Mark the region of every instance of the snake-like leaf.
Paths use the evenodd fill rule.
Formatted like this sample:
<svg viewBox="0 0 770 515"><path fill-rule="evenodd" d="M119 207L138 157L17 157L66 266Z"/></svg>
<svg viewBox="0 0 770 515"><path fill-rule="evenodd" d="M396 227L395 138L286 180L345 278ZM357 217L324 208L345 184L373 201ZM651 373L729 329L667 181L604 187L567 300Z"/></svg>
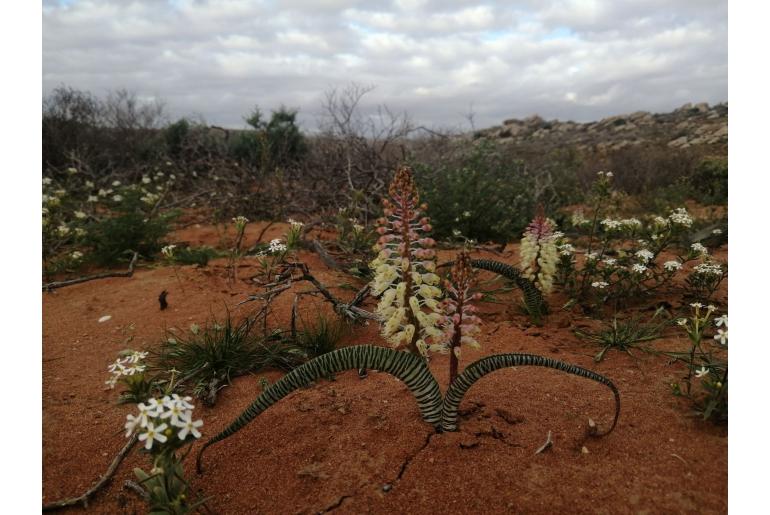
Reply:
<svg viewBox="0 0 770 515"><path fill-rule="evenodd" d="M603 436L610 433L615 427L620 413L620 395L614 384L606 377L581 367L537 355L511 353L509 354L501 354L485 357L469 365L451 384L444 398L441 427L445 431L455 431L457 427L458 411L459 406L465 394L475 382L485 375L503 368L522 366L538 366L556 369L596 381L609 387L613 393L615 401L615 415L611 427L606 431L595 436Z"/></svg>
<svg viewBox="0 0 770 515"><path fill-rule="evenodd" d="M207 447L232 435L245 426L261 413L296 389L306 386L316 379L347 370L372 369L388 373L403 381L415 397L424 420L438 429L441 423L442 395L437 382L422 358L414 354L377 346L362 345L342 348L320 356L294 369L275 383L264 390L251 405L224 430L207 441L199 452L197 460L197 469L200 474L202 454Z"/></svg>
<svg viewBox="0 0 770 515"><path fill-rule="evenodd" d="M524 297L524 302L530 315L533 319L539 323L540 318L548 312L548 306L541 293L537 288L532 281L523 276L520 270L508 264L494 260L480 259L473 259L470 264L475 268L486 270L502 276L514 282L522 292Z"/></svg>

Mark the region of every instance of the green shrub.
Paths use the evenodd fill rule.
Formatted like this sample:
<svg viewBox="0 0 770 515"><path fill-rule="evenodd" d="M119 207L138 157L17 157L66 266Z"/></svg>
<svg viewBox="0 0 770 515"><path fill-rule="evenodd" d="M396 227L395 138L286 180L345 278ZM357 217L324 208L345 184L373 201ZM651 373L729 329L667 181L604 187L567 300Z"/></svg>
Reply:
<svg viewBox="0 0 770 515"><path fill-rule="evenodd" d="M319 315L314 324L303 324L303 328L298 332L296 341L297 345L306 355L310 359L323 355L336 349L346 330L346 326L338 320L330 320L323 315Z"/></svg>
<svg viewBox="0 0 770 515"><path fill-rule="evenodd" d="M534 210L533 181L520 161L512 161L505 156L491 143L482 143L453 163L440 165L434 168L419 164L415 165L416 177L423 199L430 205L428 210L437 238L466 238L478 241L491 241L504 242L517 239L529 221L530 215Z"/></svg>
<svg viewBox="0 0 770 515"><path fill-rule="evenodd" d="M708 158L700 162L695 171L691 179L692 184L694 188L700 195L699 201L703 203L726 203L728 199L728 164L727 159L721 158Z"/></svg>
<svg viewBox="0 0 770 515"><path fill-rule="evenodd" d="M179 264L186 265L193 265L206 266L210 259L219 256L217 250L208 246L202 246L200 247L179 247L175 249L174 256L174 261Z"/></svg>
<svg viewBox="0 0 770 515"><path fill-rule="evenodd" d="M138 188L128 188L121 189L121 193L112 197L111 214L94 222L89 228L85 243L92 249L91 256L98 265L109 265L114 264L134 251L148 258L161 250L163 239L169 231L169 223L177 213L152 213L152 206L142 200L143 192Z"/></svg>

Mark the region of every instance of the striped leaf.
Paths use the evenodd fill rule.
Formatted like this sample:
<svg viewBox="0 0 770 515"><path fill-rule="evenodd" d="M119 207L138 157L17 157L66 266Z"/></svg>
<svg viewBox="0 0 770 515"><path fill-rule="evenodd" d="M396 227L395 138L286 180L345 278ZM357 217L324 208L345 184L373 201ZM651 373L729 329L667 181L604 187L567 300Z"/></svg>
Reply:
<svg viewBox="0 0 770 515"><path fill-rule="evenodd" d="M526 308L532 318L538 323L542 316L548 312L548 306L541 293L537 288L532 281L523 276L520 270L508 264L493 260L479 259L473 259L470 264L475 268L486 270L502 276L514 282L518 288L522 291Z"/></svg>
<svg viewBox="0 0 770 515"><path fill-rule="evenodd" d="M615 428L620 412L620 398L618 390L610 380L601 375L581 367L537 355L509 353L490 356L481 359L468 366L451 384L444 398L441 427L445 431L453 431L457 430L458 408L465 394L475 382L484 376L499 369L522 366L537 366L551 368L590 379L605 385L613 392L615 403L615 414L611 427L606 431L596 436L602 436L608 434Z"/></svg>
<svg viewBox="0 0 770 515"><path fill-rule="evenodd" d="M373 369L388 373L403 381L416 398L423 419L438 429L441 422L442 396L438 384L422 358L413 354L377 346L363 345L339 349L316 358L296 368L262 392L252 404L224 430L206 442L199 452L197 460L197 470L201 472L201 460L203 452L211 445L232 435L244 427L261 413L293 391L305 386L318 379L336 373L348 370Z"/></svg>

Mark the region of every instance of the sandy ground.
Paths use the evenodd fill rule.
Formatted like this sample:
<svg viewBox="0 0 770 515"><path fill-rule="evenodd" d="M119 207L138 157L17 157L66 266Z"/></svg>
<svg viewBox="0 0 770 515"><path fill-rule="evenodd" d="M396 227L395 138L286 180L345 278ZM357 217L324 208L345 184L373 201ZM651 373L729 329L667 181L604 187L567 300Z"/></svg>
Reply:
<svg viewBox="0 0 770 515"><path fill-rule="evenodd" d="M215 513L311 514L334 511L338 513L649 513L725 513L727 509L727 428L704 423L691 415L687 402L672 395L669 384L683 376L683 366L668 364L666 357L636 352L633 357L611 350L600 364L591 359L598 349L574 336L574 328L597 326L593 320L559 310L563 299L550 299L554 308L543 327L534 327L515 307L517 292L501 297L502 304L483 304L482 351L465 350L460 368L485 355L506 352L529 352L563 360L594 370L610 378L621 391L622 411L618 426L607 438L584 440L584 427L589 416L605 427L612 419L613 405L611 392L599 384L552 370L523 367L501 371L481 379L464 398L459 432L438 435L420 419L417 406L405 386L387 374L374 372L361 381L353 371L289 395L238 433L206 451L204 475L196 475L191 457L186 464L194 491L210 498L209 505ZM220 259L203 268L181 267L180 282L171 267L139 268L133 277L98 280L43 294L43 503L81 494L102 474L125 441L122 426L132 406L117 405L117 391L104 389L108 366L123 348L143 349L158 344L169 327L185 329L193 322L203 325L212 315L247 313L235 305L257 289L246 281L255 269L247 258L238 272L242 280L231 286L225 280L225 261ZM196 404L196 416L204 419L204 438L214 435L235 417L260 393L259 376L275 381L278 371L239 378L221 392L215 408ZM121 487L136 466L148 467L147 458L135 450L121 465L111 483L92 500L87 511L98 513L144 513L147 506ZM347 299L354 293L340 284L361 285L355 278L328 270L313 253L299 256L334 294ZM176 240L217 246L220 236L212 226L192 227L176 233ZM375 325L355 327L344 344L381 343ZM657 349L682 349L687 345L683 334L673 328L653 344ZM448 358L438 355L430 364L443 390L447 386ZM285 323L292 297L288 291L277 300L277 323ZM309 321L318 310L330 310L323 301L303 300L302 311ZM533 454L551 430L554 446L543 454ZM168 289L169 310L159 311L157 295ZM284 226L269 227L263 239L281 236ZM247 237L255 240L260 228L251 223ZM310 290L309 283L297 283L293 291ZM723 283L718 299L726 302L726 287ZM113 316L108 322L97 322L105 314Z"/></svg>

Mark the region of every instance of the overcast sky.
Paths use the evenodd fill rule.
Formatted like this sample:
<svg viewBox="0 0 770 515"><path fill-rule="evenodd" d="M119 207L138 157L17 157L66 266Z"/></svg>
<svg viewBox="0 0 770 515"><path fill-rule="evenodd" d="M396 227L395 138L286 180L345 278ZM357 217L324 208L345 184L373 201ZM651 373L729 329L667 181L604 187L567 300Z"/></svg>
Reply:
<svg viewBox="0 0 770 515"><path fill-rule="evenodd" d="M136 0L43 0L43 93L63 84L98 94L125 87L143 97L164 99L171 117L200 113L210 124L243 127L243 116L256 104L267 111L282 105L299 109L303 126L314 129L325 91L354 82L377 87L364 98L364 110L382 102L395 111L407 111L416 122L434 127L467 127L466 114L473 110L477 128L498 124L504 119L538 114L548 119L587 121L639 110L668 111L687 102L716 102L727 101L727 0L538 0L483 2L452 0L356 1L352 0Z"/></svg>

